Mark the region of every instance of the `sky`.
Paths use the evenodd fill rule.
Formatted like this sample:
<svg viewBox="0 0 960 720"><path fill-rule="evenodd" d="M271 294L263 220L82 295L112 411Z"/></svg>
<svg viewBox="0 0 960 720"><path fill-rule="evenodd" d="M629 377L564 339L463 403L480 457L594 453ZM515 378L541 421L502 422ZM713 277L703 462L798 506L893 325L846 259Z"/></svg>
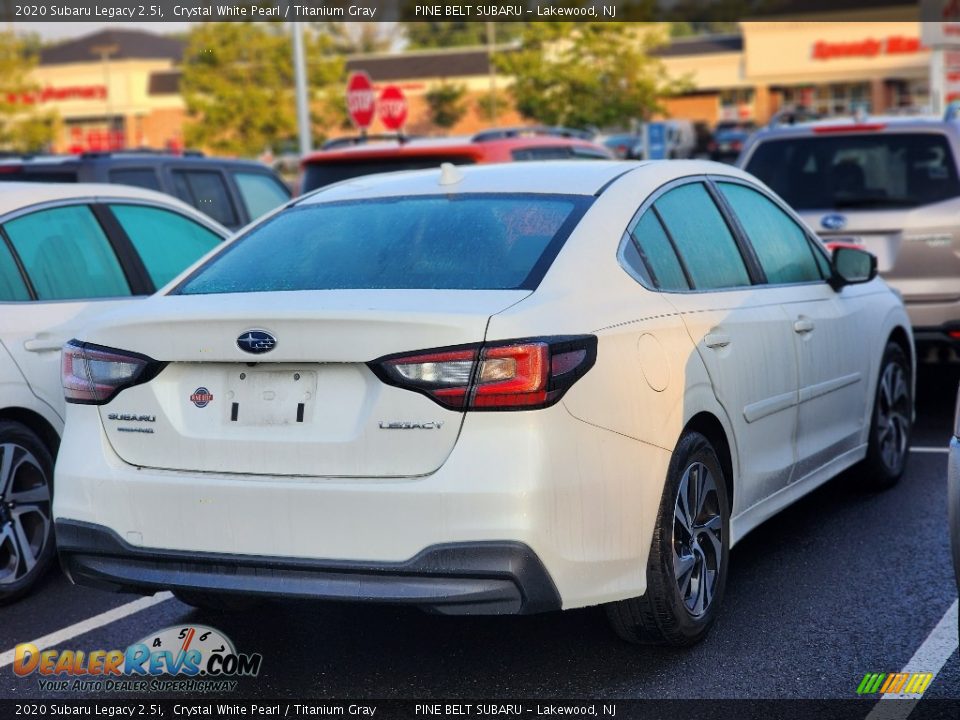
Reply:
<svg viewBox="0 0 960 720"><path fill-rule="evenodd" d="M15 32L36 32L45 40L55 41L71 39L96 32L103 29L137 29L160 34L183 32L189 29L191 22L174 22L152 23L116 21L118 22L17 22L9 23Z"/></svg>

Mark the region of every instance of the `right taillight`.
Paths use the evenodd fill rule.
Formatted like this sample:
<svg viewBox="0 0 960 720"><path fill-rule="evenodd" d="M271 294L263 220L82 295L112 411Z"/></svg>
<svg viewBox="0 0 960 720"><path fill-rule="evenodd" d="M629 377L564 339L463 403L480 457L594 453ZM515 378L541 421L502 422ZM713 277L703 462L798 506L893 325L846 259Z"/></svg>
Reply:
<svg viewBox="0 0 960 720"><path fill-rule="evenodd" d="M596 336L566 336L539 338L424 351L381 358L368 365L385 383L423 393L441 405L456 410L516 410L548 407L558 401L570 386L591 368L596 360Z"/></svg>
<svg viewBox="0 0 960 720"><path fill-rule="evenodd" d="M63 346L61 360L64 395L67 402L82 404L106 404L121 390L151 380L165 365L140 354L93 345L74 340Z"/></svg>

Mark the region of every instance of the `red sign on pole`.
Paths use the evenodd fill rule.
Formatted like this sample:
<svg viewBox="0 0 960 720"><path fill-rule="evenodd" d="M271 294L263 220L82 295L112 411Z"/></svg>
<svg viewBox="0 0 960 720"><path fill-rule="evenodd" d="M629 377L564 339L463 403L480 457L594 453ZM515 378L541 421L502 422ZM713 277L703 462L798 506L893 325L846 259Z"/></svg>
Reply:
<svg viewBox="0 0 960 720"><path fill-rule="evenodd" d="M378 104L379 116L383 124L387 129L397 131L402 129L407 119L408 107L406 99L402 91L397 86L391 85L384 88L380 95Z"/></svg>
<svg viewBox="0 0 960 720"><path fill-rule="evenodd" d="M352 121L357 128L365 131L372 123L374 118L376 105L373 87L369 76L364 72L355 72L350 75L347 83L346 98L348 111Z"/></svg>

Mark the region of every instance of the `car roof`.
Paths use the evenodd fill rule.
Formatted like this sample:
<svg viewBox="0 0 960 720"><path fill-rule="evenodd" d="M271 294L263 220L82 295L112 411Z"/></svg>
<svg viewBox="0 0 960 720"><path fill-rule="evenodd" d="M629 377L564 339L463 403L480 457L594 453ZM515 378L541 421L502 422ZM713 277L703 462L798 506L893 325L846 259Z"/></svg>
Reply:
<svg viewBox="0 0 960 720"><path fill-rule="evenodd" d="M839 133L845 132L854 133L858 132L909 131L943 131L958 133L958 123L944 120L940 117L926 116L876 115L863 117L838 117L822 119L789 125L781 125L763 128L758 131L758 138L795 137L828 134L831 129Z"/></svg>
<svg viewBox="0 0 960 720"><path fill-rule="evenodd" d="M31 206L66 200L123 199L142 200L165 205L178 209L193 217L201 217L208 221L211 220L191 206L172 196L159 192L128 185L96 183L48 183L26 182L0 182L0 215ZM216 222L210 221L213 226L219 227Z"/></svg>
<svg viewBox="0 0 960 720"><path fill-rule="evenodd" d="M756 180L745 173L730 166L708 161L690 160L635 161L613 160L549 160L448 167L446 171L442 168L364 175L321 188L300 198L293 204L301 206L341 201L389 197L479 193L597 195L608 185L627 173L641 170L662 175L665 183L674 177L703 174L724 174ZM445 172L450 183L440 184Z"/></svg>
<svg viewBox="0 0 960 720"><path fill-rule="evenodd" d="M462 153L478 157L485 155L490 149L503 149L507 150L548 146L564 146L598 148L603 149L602 145L582 139L551 135L533 135L527 136L498 138L478 141L469 136L414 138L401 142L397 140L385 140L318 151L304 157L304 163L387 157L411 157L438 154Z"/></svg>

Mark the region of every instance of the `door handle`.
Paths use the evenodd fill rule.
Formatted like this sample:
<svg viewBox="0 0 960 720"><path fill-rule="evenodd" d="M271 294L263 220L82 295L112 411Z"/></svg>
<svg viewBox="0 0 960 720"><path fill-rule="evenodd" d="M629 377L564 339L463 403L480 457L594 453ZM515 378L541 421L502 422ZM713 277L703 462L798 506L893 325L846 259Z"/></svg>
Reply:
<svg viewBox="0 0 960 720"><path fill-rule="evenodd" d="M799 334L804 334L812 332L815 328L813 321L807 318L801 318L794 322L794 331Z"/></svg>
<svg viewBox="0 0 960 720"><path fill-rule="evenodd" d="M728 335L716 333L709 333L704 338L704 342L707 347L715 349L726 347L731 343L731 339Z"/></svg>
<svg viewBox="0 0 960 720"><path fill-rule="evenodd" d="M60 339L42 335L38 335L25 341L23 345L25 350L33 352L41 352L59 350L61 349L65 341Z"/></svg>

